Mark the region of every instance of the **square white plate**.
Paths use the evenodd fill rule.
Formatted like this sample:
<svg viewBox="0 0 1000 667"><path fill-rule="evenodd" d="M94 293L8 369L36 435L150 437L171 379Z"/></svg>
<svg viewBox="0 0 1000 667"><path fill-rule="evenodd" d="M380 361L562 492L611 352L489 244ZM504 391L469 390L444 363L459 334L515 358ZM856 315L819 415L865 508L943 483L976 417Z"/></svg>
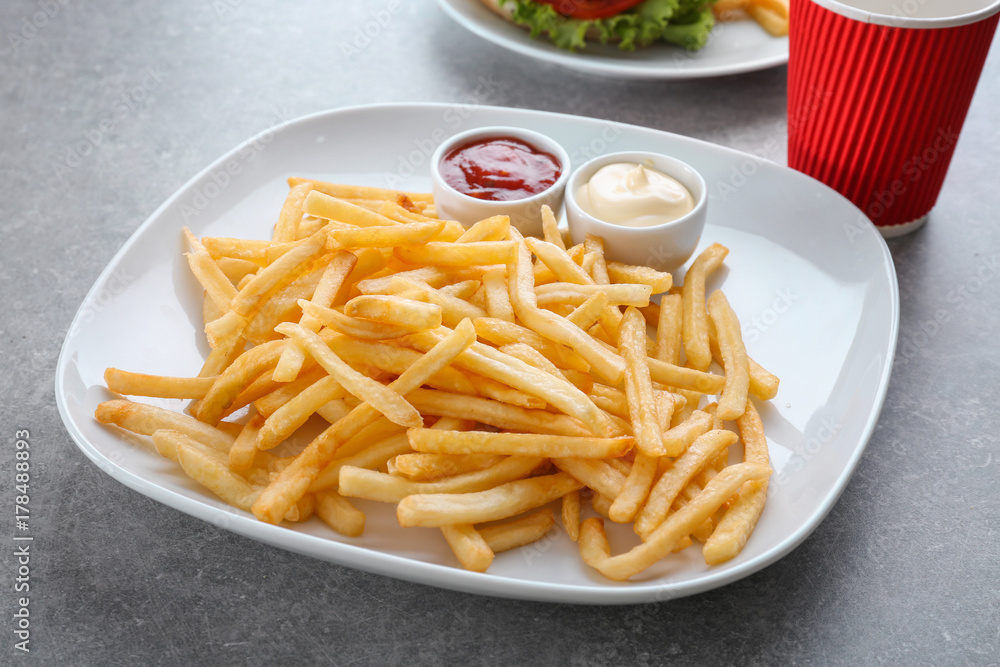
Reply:
<svg viewBox="0 0 1000 667"><path fill-rule="evenodd" d="M81 450L111 477L160 502L240 534L283 548L352 567L446 588L506 597L578 603L613 604L663 600L708 590L747 576L787 554L815 529L843 491L874 428L887 388L898 329L898 291L891 259L883 239L857 208L831 189L795 171L732 150L664 132L574 116L502 108L414 104L347 108L298 119L255 137L197 175L151 215L112 260L81 305L65 341L56 373L56 398L64 423ZM399 528L391 506L360 502L368 516L366 533L358 539L336 535L317 519L293 527L267 525L222 503L141 442L93 420L96 404L113 397L103 386L103 371L110 366L157 374L195 375L208 351L201 330L201 292L182 255L181 226L188 225L196 235L268 238L287 191L286 178L293 175L357 184L429 190L427 161L439 141L461 130L488 125L513 125L545 133L565 145L574 165L605 151L647 150L670 154L700 170L710 188L709 218L702 245L717 241L731 248L725 265L709 286L724 288L743 325L749 354L782 379L777 397L761 408L775 472L766 509L744 552L728 563L708 568L696 546L669 558L627 583L611 583L581 562L574 544L557 531L536 545L498 555L487 575L460 570L438 530ZM179 410L181 401L140 399ZM613 535L613 547L626 548L627 535Z"/></svg>

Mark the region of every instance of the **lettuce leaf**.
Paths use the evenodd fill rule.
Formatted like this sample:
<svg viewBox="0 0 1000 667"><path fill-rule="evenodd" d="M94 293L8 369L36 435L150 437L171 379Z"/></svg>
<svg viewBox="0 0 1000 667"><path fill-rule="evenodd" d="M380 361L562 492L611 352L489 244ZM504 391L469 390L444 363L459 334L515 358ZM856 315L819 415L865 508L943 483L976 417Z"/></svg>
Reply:
<svg viewBox="0 0 1000 667"><path fill-rule="evenodd" d="M610 18L597 20L574 19L559 15L551 5L529 0L501 0L502 5L514 5L512 21L529 29L533 38L544 34L558 47L573 51L585 48L588 33L602 43L617 42L621 49L629 51L663 40L694 50L700 49L706 42L714 24L710 0L647 0L634 8Z"/></svg>

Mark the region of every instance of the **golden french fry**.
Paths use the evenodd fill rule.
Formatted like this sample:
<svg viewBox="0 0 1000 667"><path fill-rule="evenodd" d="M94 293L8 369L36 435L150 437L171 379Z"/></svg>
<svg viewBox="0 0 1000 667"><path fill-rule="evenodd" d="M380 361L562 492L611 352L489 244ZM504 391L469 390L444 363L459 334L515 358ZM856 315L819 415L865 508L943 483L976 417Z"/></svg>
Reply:
<svg viewBox="0 0 1000 667"><path fill-rule="evenodd" d="M600 347L599 343L583 331L563 318L538 308L534 288L534 280L528 248L516 230L512 228L511 233L518 242L517 250L514 254L514 261L508 266L509 290L512 305L518 318L532 329L553 341L568 346L585 359L591 365L593 372L613 386L621 383L624 373L624 362L615 355Z"/></svg>
<svg viewBox="0 0 1000 667"><path fill-rule="evenodd" d="M257 434L256 447L261 450L272 449L287 438L307 421L310 416L330 401L347 394L344 388L333 376L327 376L312 384L268 416Z"/></svg>
<svg viewBox="0 0 1000 667"><path fill-rule="evenodd" d="M485 289L486 309L489 317L507 321L514 322L514 314L508 294L505 270L500 267L489 271L483 275L483 285Z"/></svg>
<svg viewBox="0 0 1000 667"><path fill-rule="evenodd" d="M308 263L317 257L324 251L325 233L321 230L300 245L290 250L264 268L257 272L232 300L232 310L239 315L246 317L258 306L266 294L308 272Z"/></svg>
<svg viewBox="0 0 1000 667"><path fill-rule="evenodd" d="M580 422L565 415L558 415L545 410L523 408L494 400L431 390L418 389L406 395L407 399L424 414L462 419L467 418L492 426L513 431L566 435L588 436L592 433Z"/></svg>
<svg viewBox="0 0 1000 667"><path fill-rule="evenodd" d="M727 420L734 419L742 415L747 404L749 385L748 359L741 333L738 319L721 290L717 290L708 298L708 312L717 334L725 375L725 386L720 397L716 414L720 419Z"/></svg>
<svg viewBox="0 0 1000 667"><path fill-rule="evenodd" d="M604 458L621 456L631 449L633 442L631 438L603 438L515 433L501 433L477 431L460 432L456 431L440 431L429 429L410 429L408 433L411 446L415 451L432 453L463 454L474 452L492 454L551 457Z"/></svg>
<svg viewBox="0 0 1000 667"><path fill-rule="evenodd" d="M554 245L565 252L566 249L565 243L561 233L558 228L558 223L550 207L544 204L541 209L541 214L543 229L543 236L545 241Z"/></svg>
<svg viewBox="0 0 1000 667"><path fill-rule="evenodd" d="M748 14L772 36L777 37L787 36L789 31L789 16L787 0L751 0L751 2L745 9Z"/></svg>
<svg viewBox="0 0 1000 667"><path fill-rule="evenodd" d="M401 223L336 197L327 194L317 188L307 194L303 204L303 210L306 214L329 220L341 222L361 227L396 226Z"/></svg>
<svg viewBox="0 0 1000 667"><path fill-rule="evenodd" d="M656 457L664 455L664 450L647 360L646 349L645 320L636 309L630 307L626 312L619 331L619 351L625 362L625 392L637 449L647 457Z"/></svg>
<svg viewBox="0 0 1000 667"><path fill-rule="evenodd" d="M418 331L440 327L442 322L442 309L439 305L390 296L368 295L361 295L349 301L345 306L344 312L346 316L407 328Z"/></svg>
<svg viewBox="0 0 1000 667"><path fill-rule="evenodd" d="M199 421L189 416L153 406L124 400L111 400L99 404L95 411L95 417L100 423L113 424L131 432L143 435L152 435L154 431L162 429L176 431L220 451L227 452L236 438L211 425Z"/></svg>
<svg viewBox="0 0 1000 667"><path fill-rule="evenodd" d="M678 294L663 295L660 303L658 320L656 325L657 329L655 357L661 361L679 366L682 341L682 297Z"/></svg>
<svg viewBox="0 0 1000 667"><path fill-rule="evenodd" d="M565 249L556 244L530 237L526 237L525 242L530 250L550 269L558 281L566 283L582 285L592 284L593 282L589 275L569 256Z"/></svg>
<svg viewBox="0 0 1000 667"><path fill-rule="evenodd" d="M441 530L443 535L464 569L479 572L485 572L493 562L494 553L485 540L473 526L468 524L458 524L460 525L442 526Z"/></svg>
<svg viewBox="0 0 1000 667"><path fill-rule="evenodd" d="M143 374L130 372L108 367L104 374L105 383L110 391L124 395L132 395L165 398L204 398L218 377L183 378Z"/></svg>
<svg viewBox="0 0 1000 667"><path fill-rule="evenodd" d="M306 349L311 356L348 392L366 402L393 422L410 427L421 426L422 422L419 413L398 394L381 384L356 371L337 356L325 343L319 335L297 324L285 323L275 329L279 332L293 338Z"/></svg>
<svg viewBox="0 0 1000 667"><path fill-rule="evenodd" d="M660 294L668 291L673 283L671 273L657 271L647 266L635 266L612 261L608 262L606 266L609 278L612 283L632 283L649 285L653 294Z"/></svg>
<svg viewBox="0 0 1000 667"><path fill-rule="evenodd" d="M559 458L552 461L554 465L562 471L572 476L584 485L602 495L613 499L620 494L626 480L626 475L614 468L606 462L579 458Z"/></svg>
<svg viewBox="0 0 1000 667"><path fill-rule="evenodd" d="M682 304L683 316L682 327L684 347L688 361L695 370L706 371L711 363L711 357L708 328L708 316L705 303L705 283L707 276L721 266L729 250L720 244L714 243L703 251L694 261L687 271L682 289Z"/></svg>
<svg viewBox="0 0 1000 667"><path fill-rule="evenodd" d="M738 436L731 431L715 429L700 436L694 442L657 481L651 490L645 504L635 517L635 530L641 536L646 537L664 520L673 502L692 478L720 453L738 440Z"/></svg>
<svg viewBox="0 0 1000 667"><path fill-rule="evenodd" d="M432 242L417 246L401 246L394 248L393 253L399 259L409 264L419 264L446 267L469 267L479 265L508 264L516 246L510 241L477 241L465 243Z"/></svg>
<svg viewBox="0 0 1000 667"><path fill-rule="evenodd" d="M252 416L244 426L237 437L229 452L229 467L235 472L246 474L253 466L257 450L256 444L258 432L264 424L265 418L259 414L255 414L251 407Z"/></svg>
<svg viewBox="0 0 1000 667"><path fill-rule="evenodd" d="M532 330L514 323L490 317L475 319L474 324L479 337L497 346L501 346L520 342L529 345L555 364L558 368L587 372L591 368L587 362L569 348L545 338Z"/></svg>
<svg viewBox="0 0 1000 667"><path fill-rule="evenodd" d="M303 204L312 187L311 183L301 183L291 187L281 211L274 232L272 240L276 242L287 242L296 240L298 228L303 216Z"/></svg>
<svg viewBox="0 0 1000 667"><path fill-rule="evenodd" d="M499 455L475 453L467 454L406 453L398 456L388 463L388 472L393 475L404 477L412 481L432 481L445 477L481 470L496 464L503 458Z"/></svg>
<svg viewBox="0 0 1000 667"><path fill-rule="evenodd" d="M767 495L768 479L745 482L739 489L736 499L732 501L715 530L705 543L703 549L704 558L707 564L716 564L727 561L739 554L745 545L763 510ZM748 400L745 412L736 420L744 446L744 461L769 466L768 447L761 420L752 402Z"/></svg>
<svg viewBox="0 0 1000 667"><path fill-rule="evenodd" d="M547 507L539 511L526 516L499 523L482 526L477 526L477 531L493 552L497 553L533 543L546 535L556 523L552 510Z"/></svg>
<svg viewBox="0 0 1000 667"><path fill-rule="evenodd" d="M766 478L772 473L769 467L751 463L742 463L728 467L715 477L695 499L670 516L640 545L625 553L615 556L610 556L610 548L602 534L598 535L595 530L600 524L600 520L585 521L580 535L581 555L585 561L612 580L623 581L646 569L672 551L679 542L716 511L744 482Z"/></svg>
<svg viewBox="0 0 1000 667"><path fill-rule="evenodd" d="M563 496L561 506L561 519L567 535L572 541L576 542L579 536L581 500L580 490L576 490Z"/></svg>
<svg viewBox="0 0 1000 667"><path fill-rule="evenodd" d="M564 473L556 474L513 481L480 492L450 494L444 493L411 495L402 499L397 506L397 518L401 526L423 526L438 527L464 523L477 523L504 519L544 505L572 491L579 489L582 485L572 477Z"/></svg>
<svg viewBox="0 0 1000 667"><path fill-rule="evenodd" d="M262 494L251 510L257 518L268 523L278 523L284 515L307 491L310 485L334 456L339 445L345 443L379 418L379 412L366 401L314 439ZM404 396L423 384L429 378L446 366L475 340L475 331L470 323L463 322L459 327L391 383L388 388L398 396Z"/></svg>
<svg viewBox="0 0 1000 667"><path fill-rule="evenodd" d="M510 221L509 216L503 215L497 215L479 221L474 224L456 240L460 243L467 243L483 241L498 241L506 239L510 226Z"/></svg>
<svg viewBox="0 0 1000 667"><path fill-rule="evenodd" d="M384 502L398 502L409 496L420 494L456 494L478 492L493 488L499 485L526 477L544 461L543 457L523 456L509 456L494 465L484 469L437 480L422 482L412 481L384 473L350 466L340 468L339 491L342 495Z"/></svg>
<svg viewBox="0 0 1000 667"><path fill-rule="evenodd" d="M359 536L363 533L365 525L365 515L351 504L348 500L333 490L326 490L316 493L316 514L328 525L334 530L344 535L352 537Z"/></svg>
<svg viewBox="0 0 1000 667"><path fill-rule="evenodd" d="M430 241L440 234L445 227L446 222L438 220L429 222L414 222L392 226L370 227L361 227L330 230L326 245L327 249L335 249L339 248L348 249L368 247L381 248L389 248L406 245L419 245Z"/></svg>
<svg viewBox="0 0 1000 667"><path fill-rule="evenodd" d="M657 469L657 459L638 452L620 493L614 500L608 511L609 518L618 523L626 523L633 520L639 508L646 500L652 486Z"/></svg>

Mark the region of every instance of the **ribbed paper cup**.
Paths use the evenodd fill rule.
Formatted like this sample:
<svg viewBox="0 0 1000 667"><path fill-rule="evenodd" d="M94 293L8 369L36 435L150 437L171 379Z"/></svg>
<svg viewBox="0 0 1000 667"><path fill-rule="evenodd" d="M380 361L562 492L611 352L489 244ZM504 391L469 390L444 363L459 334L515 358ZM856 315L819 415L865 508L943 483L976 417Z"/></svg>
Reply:
<svg viewBox="0 0 1000 667"><path fill-rule="evenodd" d="M856 204L886 237L907 233L922 225L936 202L997 25L1000 0L791 0L788 99L789 165L833 187Z"/></svg>

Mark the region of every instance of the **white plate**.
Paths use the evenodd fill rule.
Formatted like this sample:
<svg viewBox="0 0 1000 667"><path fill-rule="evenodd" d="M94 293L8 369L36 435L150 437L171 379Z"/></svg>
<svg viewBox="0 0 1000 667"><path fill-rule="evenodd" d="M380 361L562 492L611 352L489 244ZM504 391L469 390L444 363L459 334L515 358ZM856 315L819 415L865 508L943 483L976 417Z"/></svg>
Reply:
<svg viewBox="0 0 1000 667"><path fill-rule="evenodd" d="M438 586L498 596L578 603L630 603L662 600L704 591L739 579L785 556L819 524L847 484L873 429L886 391L897 334L898 297L894 271L885 242L858 210L838 193L799 173L732 150L664 132L573 116L500 108L415 104L362 107L326 112L293 121L256 137L201 172L152 214L112 260L82 304L64 344L57 369L56 398L66 427L83 452L113 478L160 502L230 530L276 546L359 569ZM488 125L515 125L545 133L564 144L576 165L594 151L650 150L670 154L700 170L712 192L703 244L718 240L731 248L725 270L712 283L723 287L743 323L750 355L782 378L778 397L761 409L776 471L767 508L743 553L729 563L709 569L695 547L667 559L628 583L611 583L581 563L574 544L558 532L539 544L499 555L487 575L460 570L438 531L399 528L392 507L361 502L369 517L365 535L354 540L336 535L317 519L291 527L267 525L222 504L135 438L94 422L95 405L113 396L103 387L102 374L107 366L159 374L196 375L207 351L201 331L201 291L182 256L181 226L186 224L198 235L268 238L286 191L285 178L295 175L368 185L430 189L426 160L442 138L461 130ZM180 401L149 400L179 410ZM171 536L164 535L163 549L171 549Z"/></svg>
<svg viewBox="0 0 1000 667"><path fill-rule="evenodd" d="M789 55L788 37L775 38L769 35L756 23L750 20L727 23L717 22L707 45L697 52L690 52L680 47L664 44L626 52L613 45L589 44L583 51L572 53L556 47L545 37L532 38L528 31L499 17L478 0L439 0L440 5L453 19L478 36L521 54L577 70L619 78L638 79L693 79L735 74L769 68L787 63Z"/></svg>

